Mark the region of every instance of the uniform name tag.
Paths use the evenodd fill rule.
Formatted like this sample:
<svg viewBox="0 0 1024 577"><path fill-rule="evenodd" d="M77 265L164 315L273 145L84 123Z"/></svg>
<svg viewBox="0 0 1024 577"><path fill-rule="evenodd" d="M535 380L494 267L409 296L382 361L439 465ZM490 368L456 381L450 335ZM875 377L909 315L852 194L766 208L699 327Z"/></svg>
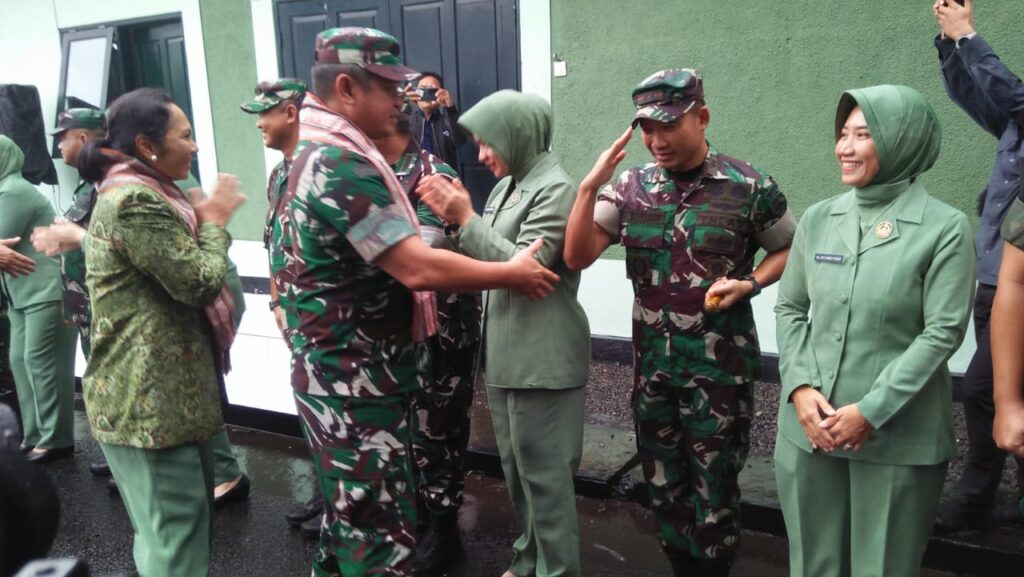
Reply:
<svg viewBox="0 0 1024 577"><path fill-rule="evenodd" d="M623 216L623 221L627 223L660 225L664 225L666 221L666 213L656 209L649 209L645 210L626 210Z"/></svg>
<svg viewBox="0 0 1024 577"><path fill-rule="evenodd" d="M484 215L486 215L494 213L496 209L492 206L488 207L486 207L484 211Z"/></svg>
<svg viewBox="0 0 1024 577"><path fill-rule="evenodd" d="M844 255L819 253L815 255L815 262L840 265L845 263L846 258Z"/></svg>

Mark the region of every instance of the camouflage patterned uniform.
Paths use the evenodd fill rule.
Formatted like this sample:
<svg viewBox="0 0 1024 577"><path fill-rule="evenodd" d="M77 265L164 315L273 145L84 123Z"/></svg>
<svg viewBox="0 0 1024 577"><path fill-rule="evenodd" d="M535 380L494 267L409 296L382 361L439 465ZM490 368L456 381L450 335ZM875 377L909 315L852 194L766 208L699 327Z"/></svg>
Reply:
<svg viewBox="0 0 1024 577"><path fill-rule="evenodd" d="M759 373L759 350L750 300L745 300L718 314L703 312L704 294L719 276L737 277L751 273L754 256L760 247L772 251L787 247L795 226L785 198L769 176L748 164L710 149L703 165L687 174L670 173L653 162L625 170L615 182L600 191L594 221L625 246L627 273L634 287L633 340L635 354L634 411L640 456L662 542L667 553L730 562L738 545L740 493L737 478L747 458L753 397L752 386ZM667 70L649 77L634 92L638 117L670 122L704 100L699 73L689 70ZM674 106L657 105L675 97Z"/></svg>
<svg viewBox="0 0 1024 577"><path fill-rule="evenodd" d="M278 303L283 307L289 304L288 293L292 280L291 272L288 266L290 251L284 250L291 245L288 215L284 202L291 165L290 159L284 158L273 169L267 183L268 207L264 232L264 245L268 252L270 273L276 289ZM303 81L291 78L284 78L271 82L261 82L256 86L254 98L241 104L241 110L251 114L258 114L271 109L285 102L292 102L300 106L306 92L306 87Z"/></svg>
<svg viewBox="0 0 1024 577"><path fill-rule="evenodd" d="M438 334L429 342L430 368L426 376L426 386L414 399L412 405L412 447L417 476L417 495L430 513L456 513L463 502L464 460L470 434L470 410L472 403L475 368L480 339L481 298L479 294L455 293L450 294L438 293ZM447 247L447 240L443 236L444 223L424 204L419 204L418 199L412 192L423 177L440 173L455 180L457 172L438 158L417 147L415 151L407 153L396 166L396 172L416 208L424 241L433 246Z"/></svg>
<svg viewBox="0 0 1024 577"><path fill-rule="evenodd" d="M75 324L80 332L82 351L87 359L90 353L89 329L91 320L91 309L88 291L85 284L86 276L85 256L82 248L63 253L61 260L61 267L63 286L63 309L64 319ZM64 215L66 219L84 228L88 228L91 215L96 202L96 189L92 183L82 182L75 190L72 200L72 205Z"/></svg>
<svg viewBox="0 0 1024 577"><path fill-rule="evenodd" d="M90 351L89 328L91 320L90 298L86 286L86 270L84 253L81 248L63 253L60 261L63 286L63 314L65 320L76 325L80 334L83 353L88 358ZM76 129L105 132L106 128L106 119L103 111L87 108L72 108L58 114L56 128L49 133L59 140L66 131ZM88 228L93 209L96 203L96 189L92 183L81 182L73 193L71 206L63 217L84 228Z"/></svg>
<svg viewBox="0 0 1024 577"><path fill-rule="evenodd" d="M313 565L313 575L410 575L415 542L413 527L415 520L414 486L409 446L409 404L412 394L422 388L427 359L424 346L413 341L414 294L373 263L375 258L418 231L391 195L384 177L366 156L323 140L353 128L350 122L307 95L301 111L300 145L295 153L285 199L292 244L283 248L290 257L292 306L286 309L293 356L292 382L304 431L309 443L320 488L327 503L320 550ZM356 63L375 74L412 73L399 64L397 40L375 29L344 28L326 30L317 37L317 62Z"/></svg>

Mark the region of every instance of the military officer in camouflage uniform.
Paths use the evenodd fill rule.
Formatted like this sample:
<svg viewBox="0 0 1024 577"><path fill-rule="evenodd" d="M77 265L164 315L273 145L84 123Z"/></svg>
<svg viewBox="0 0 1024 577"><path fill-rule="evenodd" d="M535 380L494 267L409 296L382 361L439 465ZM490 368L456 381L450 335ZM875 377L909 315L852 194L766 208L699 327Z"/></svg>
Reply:
<svg viewBox="0 0 1024 577"><path fill-rule="evenodd" d="M77 326L83 353L87 360L90 352L89 330L91 311L88 292L85 283L86 270L84 253L80 247L61 254L61 268L63 284L63 312L65 320ZM72 108L63 112L58 116L56 129L50 133L60 141L58 145L64 162L71 167L77 167L76 159L79 152L88 141L106 136L106 117L102 111L88 108ZM70 207L64 215L65 219L83 228L88 228L90 218L96 202L96 189L94 183L80 181L73 194Z"/></svg>
<svg viewBox="0 0 1024 577"><path fill-rule="evenodd" d="M272 170L267 185L268 210L264 232L264 245L268 252L271 281L269 287L271 298L269 305L279 329L288 344L285 320L284 307L288 305L287 292L290 284L283 245L290 242L287 231L286 212L281 202L286 190L294 152L299 140L299 110L307 88L303 81L291 78L283 78L269 82L261 82L256 86L254 98L241 104L241 109L248 113L258 115L257 126L263 134L264 146L283 153L283 158ZM286 521L294 527L313 522L323 513L323 501L318 490L314 486L313 495L306 503L298 505L286 514Z"/></svg>
<svg viewBox="0 0 1024 577"><path fill-rule="evenodd" d="M475 370L480 340L481 299L479 293L438 293L438 334L428 342L430 361L425 387L413 398L411 432L417 488L417 547L414 571L420 573L443 570L459 562L464 556L458 525L458 512L463 500L465 453L468 445ZM412 193L424 177L439 174L453 180L458 178L457 172L439 158L420 148L413 138L410 117L403 114L399 120L394 135L375 140L375 144L395 171L416 212L423 241L435 248L452 248L444 233L445 223Z"/></svg>
<svg viewBox="0 0 1024 577"><path fill-rule="evenodd" d="M1024 309L1024 190L1019 190L1017 197L1001 225L1001 234L1005 242L991 319L992 331L991 335L994 373L994 397L996 408L994 424L994 439L1001 449L1012 452L1019 458L1024 458L1024 324L1020 320L1020 311ZM1018 503L1024 515L1024 499Z"/></svg>
<svg viewBox="0 0 1024 577"><path fill-rule="evenodd" d="M292 244L284 247L292 282L286 321L290 335L293 365L292 378L300 419L313 456L318 483L328 505L319 551L314 560L313 575L412 575L415 505L408 422L410 397L422 387L427 360L424 343L436 330L436 302L431 291L473 291L496 287L510 288L536 299L550 294L558 277L533 259L542 242L538 242L506 263L482 263L449 251L429 248L419 237L417 217L400 183L371 140L392 133L403 101L397 86L415 73L400 63L398 41L377 29L337 28L323 31L316 38L313 94L307 94L302 106L300 138L285 196Z"/></svg>
<svg viewBox="0 0 1024 577"><path fill-rule="evenodd" d="M750 299L781 276L796 225L785 198L769 175L745 162L715 151L703 136L711 115L704 101L702 74L693 69L669 69L654 73L632 90L636 110L631 127L600 158L582 184L567 228L565 262L574 269L588 267L614 239L626 247L626 271L634 287L633 339L635 354L634 412L640 456L662 542L676 575L727 575L737 552L740 496L737 480L748 452L754 381L759 375L759 350ZM613 184L600 188L612 175L637 124L654 161L625 170ZM768 254L755 270L754 257L761 248Z"/></svg>

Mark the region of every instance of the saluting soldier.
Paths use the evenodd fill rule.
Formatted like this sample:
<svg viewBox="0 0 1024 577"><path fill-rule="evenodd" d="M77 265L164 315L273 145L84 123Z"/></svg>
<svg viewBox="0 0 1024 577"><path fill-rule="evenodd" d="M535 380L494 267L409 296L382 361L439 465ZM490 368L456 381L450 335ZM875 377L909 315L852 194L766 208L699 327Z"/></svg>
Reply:
<svg viewBox="0 0 1024 577"><path fill-rule="evenodd" d="M668 69L654 73L634 88L632 97L636 110L631 127L599 159L581 185L568 228L564 257L571 268L582 269L593 263L613 240L626 247L626 269L634 289L633 335L635 364L633 403L639 454L664 549L676 575L727 575L735 558L739 539L740 490L736 479L748 455L753 383L760 373L759 349L750 299L781 276L796 225L785 198L772 178L754 166L716 151L704 140L711 113L705 103L702 74L694 69ZM625 155L624 148L637 124L654 161L625 170L613 184L603 187ZM753 266L754 256L762 249L768 253L756 270Z"/></svg>

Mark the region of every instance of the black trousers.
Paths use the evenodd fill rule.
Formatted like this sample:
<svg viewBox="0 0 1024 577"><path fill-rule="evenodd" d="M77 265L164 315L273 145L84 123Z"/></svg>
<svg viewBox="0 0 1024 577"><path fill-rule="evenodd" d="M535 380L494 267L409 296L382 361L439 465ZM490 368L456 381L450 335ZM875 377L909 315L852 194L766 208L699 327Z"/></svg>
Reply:
<svg viewBox="0 0 1024 577"><path fill-rule="evenodd" d="M962 382L959 396L962 398L968 435L967 462L959 483L959 492L964 505L975 510L988 511L993 507L995 494L1001 478L1007 454L997 447L993 439L994 402L993 397L993 373L989 324L996 286L979 284L973 312L977 348ZM1024 486L1024 461L1017 459L1018 491Z"/></svg>

